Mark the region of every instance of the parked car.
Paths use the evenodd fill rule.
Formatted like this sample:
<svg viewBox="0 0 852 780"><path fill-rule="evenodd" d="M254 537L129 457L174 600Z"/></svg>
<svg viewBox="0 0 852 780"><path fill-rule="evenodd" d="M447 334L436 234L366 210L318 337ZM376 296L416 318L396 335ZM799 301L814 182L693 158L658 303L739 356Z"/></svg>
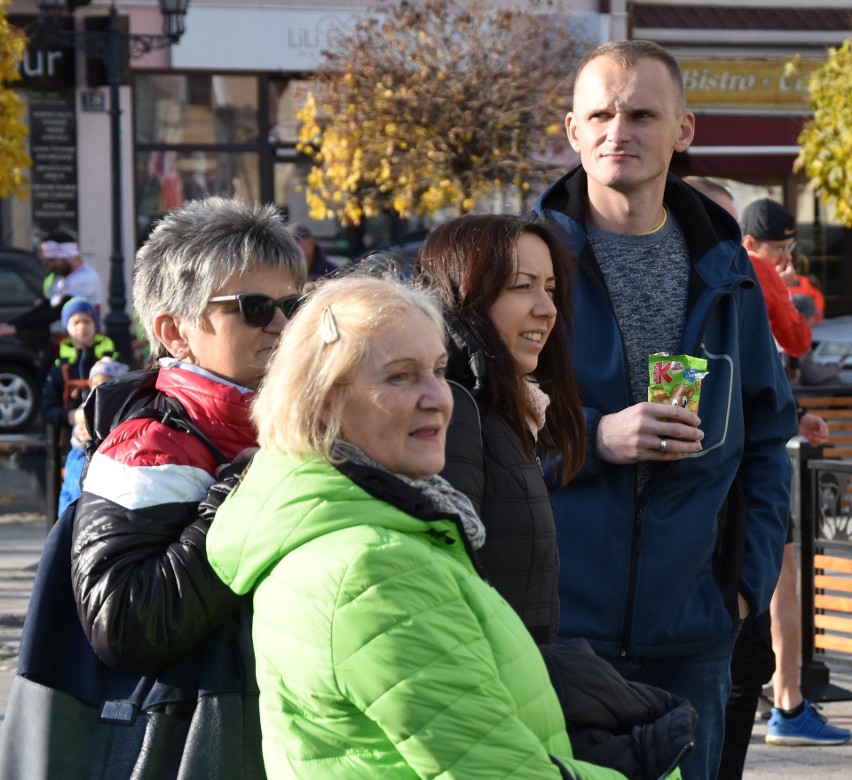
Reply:
<svg viewBox="0 0 852 780"><path fill-rule="evenodd" d="M28 429L38 413L41 390L38 366L38 348L49 341L48 329L24 332L15 337L0 337L0 434L19 432ZM43 282L46 270L34 253L23 250L10 248L0 248L0 322L6 322L30 308L35 300L43 295Z"/></svg>
<svg viewBox="0 0 852 780"><path fill-rule="evenodd" d="M842 368L839 374L839 381L844 384L852 384L852 316L841 316L813 323L812 328L813 339L812 346L812 357L815 362L823 364L832 364L842 363Z"/></svg>

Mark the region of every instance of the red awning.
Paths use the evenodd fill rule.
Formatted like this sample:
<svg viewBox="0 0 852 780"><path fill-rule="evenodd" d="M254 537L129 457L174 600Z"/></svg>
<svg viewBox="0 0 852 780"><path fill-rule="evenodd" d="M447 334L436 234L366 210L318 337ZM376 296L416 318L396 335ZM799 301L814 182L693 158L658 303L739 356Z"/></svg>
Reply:
<svg viewBox="0 0 852 780"><path fill-rule="evenodd" d="M797 139L807 119L805 115L773 115L705 114L697 113L695 139L685 154L677 156L673 166L677 173L720 177L742 175L786 175L792 172L794 162L799 150Z"/></svg>

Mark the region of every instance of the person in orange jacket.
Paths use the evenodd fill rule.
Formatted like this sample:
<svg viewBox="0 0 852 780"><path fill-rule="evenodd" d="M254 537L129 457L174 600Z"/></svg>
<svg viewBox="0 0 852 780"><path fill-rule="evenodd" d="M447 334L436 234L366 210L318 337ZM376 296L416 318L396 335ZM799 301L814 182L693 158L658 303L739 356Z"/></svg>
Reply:
<svg viewBox="0 0 852 780"><path fill-rule="evenodd" d="M782 278L778 268L792 265L792 257L795 249L797 229L795 219L782 205L768 197L750 203L743 212L741 221L743 244L749 255L765 298L771 331L780 348L794 357L802 357L810 348L812 337L810 326L793 304L790 292Z"/></svg>

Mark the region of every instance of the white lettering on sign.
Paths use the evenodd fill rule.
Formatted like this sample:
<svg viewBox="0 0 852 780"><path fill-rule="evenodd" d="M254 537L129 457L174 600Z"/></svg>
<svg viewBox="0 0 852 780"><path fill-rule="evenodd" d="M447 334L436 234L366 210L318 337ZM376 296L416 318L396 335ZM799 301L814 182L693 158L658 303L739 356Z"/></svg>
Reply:
<svg viewBox="0 0 852 780"><path fill-rule="evenodd" d="M683 71L684 89L689 92L702 91L734 91L745 92L753 89L757 81L756 77L750 74L732 74L727 71L720 73L711 73L707 70L700 71L695 69L688 69Z"/></svg>
<svg viewBox="0 0 852 780"><path fill-rule="evenodd" d="M687 101L690 106L734 105L765 106L796 106L804 108L807 104L809 76L819 63L815 61L801 61L794 67L787 61L779 58L760 60L720 60L687 58L680 62Z"/></svg>
<svg viewBox="0 0 852 780"><path fill-rule="evenodd" d="M40 50L33 51L28 49L24 53L21 65L22 74L26 77L52 77L56 75L57 71L57 66L64 57L64 52L57 50L50 51Z"/></svg>
<svg viewBox="0 0 852 780"><path fill-rule="evenodd" d="M302 27L304 28L292 29L288 30L288 46L299 48L306 47L315 48L319 45L317 31Z"/></svg>
<svg viewBox="0 0 852 780"><path fill-rule="evenodd" d="M782 73L779 83L780 89L785 92L805 92L807 89L807 84L808 74L799 74L792 79L786 74L786 73Z"/></svg>

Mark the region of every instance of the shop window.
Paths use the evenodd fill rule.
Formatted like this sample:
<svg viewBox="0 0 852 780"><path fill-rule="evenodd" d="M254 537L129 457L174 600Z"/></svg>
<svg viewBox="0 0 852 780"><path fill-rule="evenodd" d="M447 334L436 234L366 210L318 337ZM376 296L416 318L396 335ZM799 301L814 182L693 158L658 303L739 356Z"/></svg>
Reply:
<svg viewBox="0 0 852 780"><path fill-rule="evenodd" d="M160 214L189 200L218 195L256 201L261 199L260 163L261 149L260 99L257 76L194 73L188 74L145 72L134 73L135 166L137 234L140 244Z"/></svg>
<svg viewBox="0 0 852 780"><path fill-rule="evenodd" d="M289 80L270 80L268 89L269 95L269 143L274 144L286 144L294 146L298 140L299 125L298 114L305 102L308 93L313 86L313 82L302 80L293 79Z"/></svg>
<svg viewBox="0 0 852 780"><path fill-rule="evenodd" d="M190 151L157 150L136 152L136 166L138 229L140 241L145 238L152 222L163 212L180 205L185 201L213 195L241 198L248 201L260 200L259 165L257 153L236 153L198 150Z"/></svg>
<svg viewBox="0 0 852 780"><path fill-rule="evenodd" d="M258 138L258 98L257 79L252 76L233 76L202 74L183 75L167 74L138 74L134 83L134 103L136 123L136 142L142 144L203 145L210 144L243 144L256 142Z"/></svg>

